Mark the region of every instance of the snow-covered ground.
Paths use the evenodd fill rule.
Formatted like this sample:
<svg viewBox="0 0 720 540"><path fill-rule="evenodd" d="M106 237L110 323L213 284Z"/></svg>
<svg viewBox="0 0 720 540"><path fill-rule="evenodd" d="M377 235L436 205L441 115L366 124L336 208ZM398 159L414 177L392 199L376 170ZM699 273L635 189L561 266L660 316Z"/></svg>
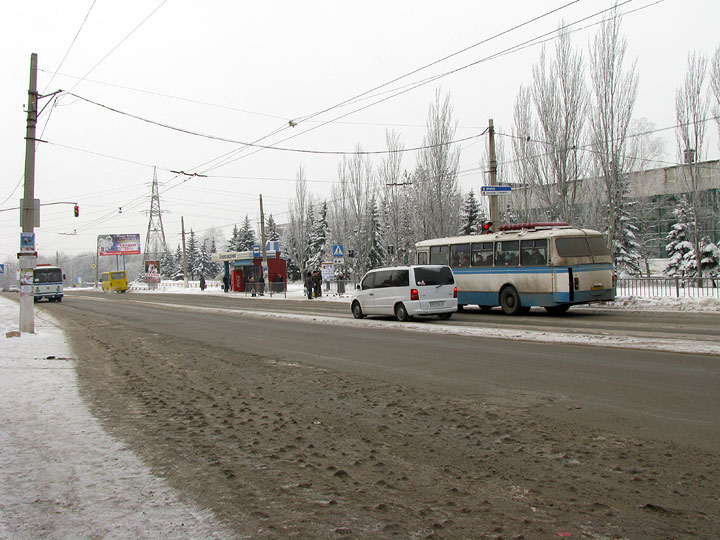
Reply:
<svg viewBox="0 0 720 540"><path fill-rule="evenodd" d="M0 295L0 475L0 538L26 539L35 538L231 538L232 534L223 528L211 514L178 499L178 495L160 478L155 477L132 452L110 436L90 413L79 395L72 351L59 324L45 311L35 310L36 333L12 337L5 336L18 329L18 303ZM532 339L643 348L650 346L674 351L673 343L649 343L615 336L585 336L521 330L509 330L414 323L394 324L392 328L423 332L440 332L513 339ZM622 297L602 309L688 311L720 311L720 299ZM284 314L283 317L307 317L324 324L348 324L386 327L392 320L341 320L324 317ZM165 292L212 295L226 294L216 288L206 290L169 286L156 291L136 291L132 294L157 294L159 302ZM680 350L720 354L718 346L684 341ZM351 296L327 294L317 301L349 302ZM301 285L291 285L287 298L301 300L303 296ZM278 313L252 311L254 316L277 317ZM282 293L273 298L286 298Z"/></svg>
<svg viewBox="0 0 720 540"><path fill-rule="evenodd" d="M233 538L212 515L179 500L175 492L160 478L155 477L133 453L106 433L84 404L79 395L72 354L65 337L57 322L42 311L36 310L36 333L7 338L5 333L18 330L18 303L0 296L0 445L0 539L131 538Z"/></svg>

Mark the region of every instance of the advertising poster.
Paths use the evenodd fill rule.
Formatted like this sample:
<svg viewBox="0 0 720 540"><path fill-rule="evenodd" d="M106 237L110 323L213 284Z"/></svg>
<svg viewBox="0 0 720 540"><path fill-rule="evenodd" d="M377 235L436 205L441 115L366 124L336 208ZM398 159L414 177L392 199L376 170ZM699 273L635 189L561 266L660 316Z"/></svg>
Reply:
<svg viewBox="0 0 720 540"><path fill-rule="evenodd" d="M98 236L98 251L100 256L113 255L127 255L140 254L140 234L108 234Z"/></svg>
<svg viewBox="0 0 720 540"><path fill-rule="evenodd" d="M145 279L146 283L161 283L160 264L160 260L145 260Z"/></svg>

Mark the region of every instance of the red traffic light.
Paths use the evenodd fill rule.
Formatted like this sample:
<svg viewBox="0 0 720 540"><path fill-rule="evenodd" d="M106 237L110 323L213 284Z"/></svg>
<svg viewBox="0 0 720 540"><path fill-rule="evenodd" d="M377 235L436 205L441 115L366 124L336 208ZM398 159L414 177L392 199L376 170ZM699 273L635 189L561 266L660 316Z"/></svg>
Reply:
<svg viewBox="0 0 720 540"><path fill-rule="evenodd" d="M74 216L77 217L79 216L79 207L78 205L74 205Z"/></svg>
<svg viewBox="0 0 720 540"><path fill-rule="evenodd" d="M489 221L485 221L482 226L482 230L481 234L488 234L492 233L493 222Z"/></svg>

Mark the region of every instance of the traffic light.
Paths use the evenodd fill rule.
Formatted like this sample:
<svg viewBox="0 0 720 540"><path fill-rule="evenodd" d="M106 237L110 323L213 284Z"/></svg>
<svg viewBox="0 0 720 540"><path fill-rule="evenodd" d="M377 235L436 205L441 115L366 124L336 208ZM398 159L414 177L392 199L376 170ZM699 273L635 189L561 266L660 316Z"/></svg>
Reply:
<svg viewBox="0 0 720 540"><path fill-rule="evenodd" d="M79 207L76 203L76 205L74 205L74 215L75 217L79 217Z"/></svg>
<svg viewBox="0 0 720 540"><path fill-rule="evenodd" d="M483 223L482 227L481 234L488 234L492 233L493 223L494 222L488 221L487 221Z"/></svg>

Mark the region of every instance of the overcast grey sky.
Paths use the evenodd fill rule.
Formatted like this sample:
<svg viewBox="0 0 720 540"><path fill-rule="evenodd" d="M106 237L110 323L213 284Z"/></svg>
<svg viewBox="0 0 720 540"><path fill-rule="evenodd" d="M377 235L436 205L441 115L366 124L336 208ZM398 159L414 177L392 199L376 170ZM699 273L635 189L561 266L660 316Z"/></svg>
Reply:
<svg viewBox="0 0 720 540"><path fill-rule="evenodd" d="M341 156L244 148L239 142L254 142L304 150L350 152L360 143L364 150L385 150L385 130L395 129L407 149L422 145L428 107L437 88L450 96L458 126L457 138L479 136L493 117L497 129L511 132L513 102L520 84L528 84L541 47L536 45L483 62L477 62L556 29L561 19L572 23L613 5L609 0L531 0L429 2L425 0L345 2L257 2L166 0L112 2L108 0L39 1L2 0L0 18L3 79L0 89L0 136L3 170L0 186L0 209L16 207L22 194L25 118L31 52L38 53L38 88L45 94L61 89L81 97L64 94L41 114L37 135L46 141L37 148L35 196L43 202L78 201L81 217L73 218L71 206L44 206L36 246L45 255L94 251L97 234L139 233L144 244L147 227L153 166L157 167L165 231L171 250L179 243L180 219L201 235L214 225L225 235L248 214L254 223L259 213L258 196L262 194L266 213L284 222L299 166L304 166L310 190L317 198L328 198ZM659 128L675 125L674 96L685 72L688 51L697 50L709 57L720 43L718 0L632 0L621 6L630 59L637 58L640 82L635 118L645 117ZM485 182L480 164L485 136L462 143L460 184L464 192ZM0 252L3 262L19 250L18 211L0 212ZM331 107L439 59L485 40L482 44L374 92L364 98L289 127L288 123ZM597 28L598 16L579 24L573 39L585 51ZM152 121L234 142L180 133L90 103L86 99ZM408 85L473 63L477 64L380 102ZM666 160L675 162L674 132L667 130ZM498 37L493 36L554 10L558 11ZM404 168L413 169L416 152L405 152ZM208 178L182 177L169 171L206 173ZM708 157L718 158L717 141L713 138Z"/></svg>

